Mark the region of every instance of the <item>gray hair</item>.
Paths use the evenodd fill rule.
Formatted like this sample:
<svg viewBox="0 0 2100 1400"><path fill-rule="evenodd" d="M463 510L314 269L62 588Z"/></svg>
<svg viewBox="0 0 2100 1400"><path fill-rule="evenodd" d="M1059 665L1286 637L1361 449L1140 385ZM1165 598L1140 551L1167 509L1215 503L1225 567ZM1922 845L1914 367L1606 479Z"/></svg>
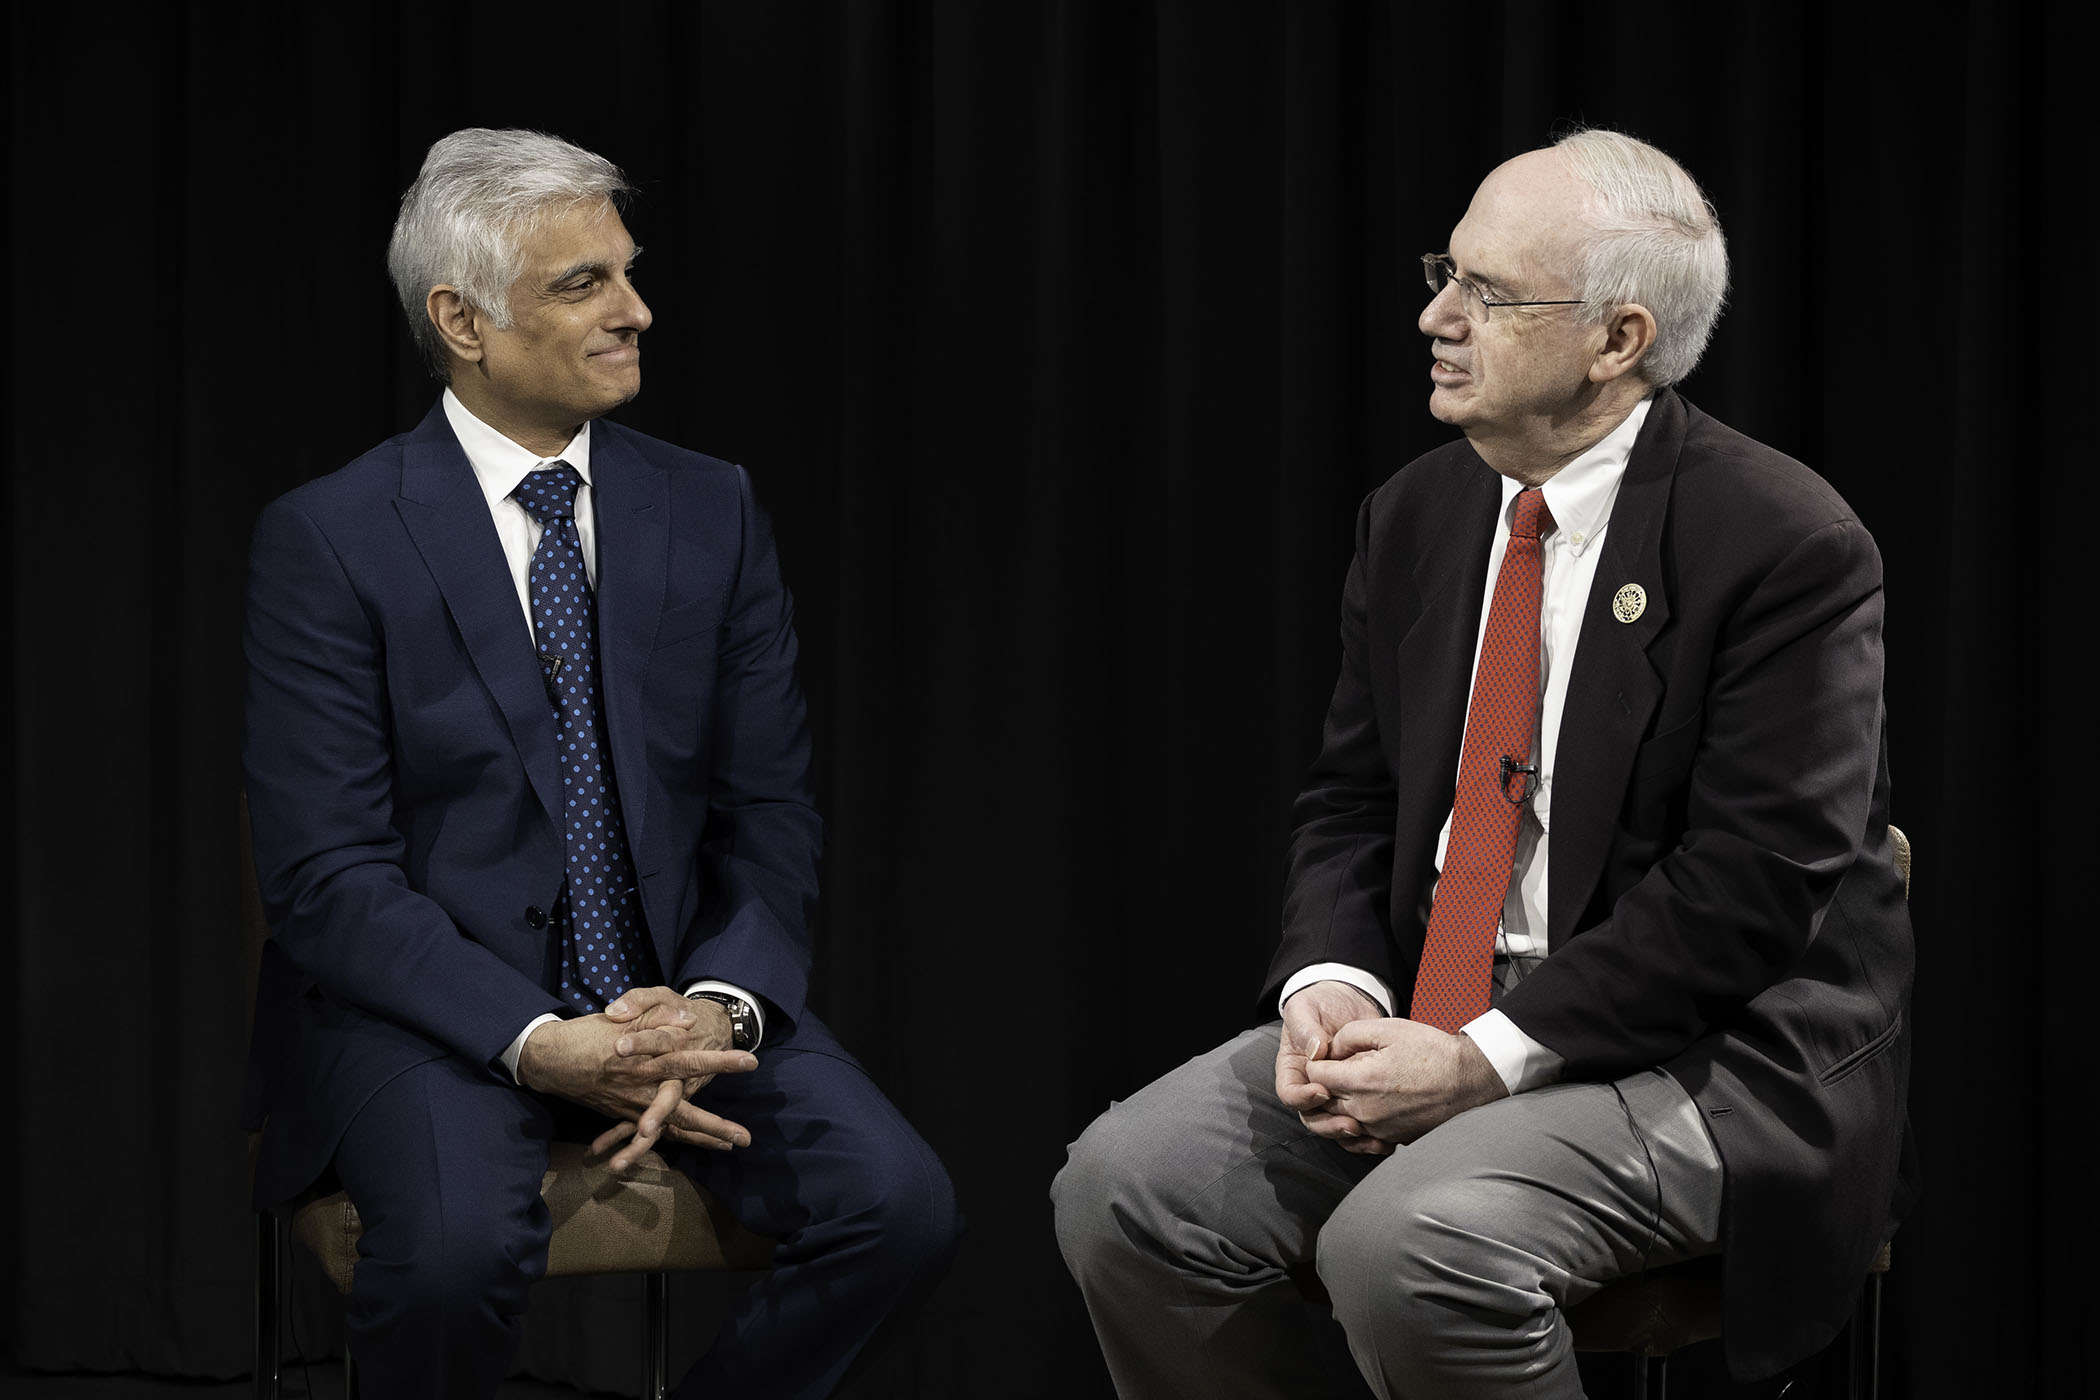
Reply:
<svg viewBox="0 0 2100 1400"><path fill-rule="evenodd" d="M1577 279L1587 315L1600 321L1620 305L1637 302L1655 315L1657 336L1639 368L1644 380L1661 388L1687 377L1703 355L1727 296L1728 270L1725 241L1715 208L1689 174L1664 151L1616 131L1583 129L1560 138L1554 145L1574 175L1592 191L1589 237L1584 240Z"/></svg>
<svg viewBox="0 0 2100 1400"><path fill-rule="evenodd" d="M418 349L438 379L450 379L450 357L425 308L431 287L451 285L499 329L510 328L509 292L524 271L523 242L547 214L599 199L622 203L632 188L619 168L600 156L555 137L530 130L469 128L444 136L430 147L418 176L404 194L388 248L388 268Z"/></svg>

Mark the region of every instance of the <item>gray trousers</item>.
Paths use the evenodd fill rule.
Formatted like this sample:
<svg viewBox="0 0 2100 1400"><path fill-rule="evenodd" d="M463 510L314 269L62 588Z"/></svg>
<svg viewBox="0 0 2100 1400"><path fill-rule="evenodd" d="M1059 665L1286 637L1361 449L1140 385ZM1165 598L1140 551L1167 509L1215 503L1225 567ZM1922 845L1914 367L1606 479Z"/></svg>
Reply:
<svg viewBox="0 0 2100 1400"><path fill-rule="evenodd" d="M1361 1397L1368 1389L1386 1400L1581 1396L1563 1309L1618 1277L1717 1250L1723 1171L1695 1104L1669 1074L1650 1070L1611 1084L1564 1084L1527 1092L1465 1113L1384 1159L1363 1157L1313 1135L1273 1095L1274 1060L1281 1023L1269 1023L1195 1059L1103 1113L1074 1144L1052 1188L1060 1246L1085 1301L1122 1400Z"/></svg>

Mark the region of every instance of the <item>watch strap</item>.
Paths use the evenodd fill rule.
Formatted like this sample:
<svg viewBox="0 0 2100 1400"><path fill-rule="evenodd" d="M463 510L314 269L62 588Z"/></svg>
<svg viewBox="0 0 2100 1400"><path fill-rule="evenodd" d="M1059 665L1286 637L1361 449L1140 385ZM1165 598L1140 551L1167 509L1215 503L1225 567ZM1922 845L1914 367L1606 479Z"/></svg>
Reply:
<svg viewBox="0 0 2100 1400"><path fill-rule="evenodd" d="M711 1001L724 1007L729 1016L732 1030L732 1048L739 1050L751 1050L757 1042L758 1022L754 1008L745 999L723 991L704 989L686 993L687 999Z"/></svg>

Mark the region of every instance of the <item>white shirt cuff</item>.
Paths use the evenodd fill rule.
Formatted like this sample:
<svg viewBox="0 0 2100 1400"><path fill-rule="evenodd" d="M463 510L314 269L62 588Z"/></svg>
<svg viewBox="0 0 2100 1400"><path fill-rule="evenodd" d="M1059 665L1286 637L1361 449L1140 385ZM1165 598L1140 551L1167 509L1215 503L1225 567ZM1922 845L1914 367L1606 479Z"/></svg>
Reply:
<svg viewBox="0 0 2100 1400"><path fill-rule="evenodd" d="M562 1018L548 1012L533 1019L510 1044L500 1057L502 1063L514 1081L518 1083L518 1063L524 1044L532 1032L542 1025Z"/></svg>
<svg viewBox="0 0 2100 1400"><path fill-rule="evenodd" d="M1557 1082L1565 1063L1563 1057L1526 1035L1502 1012L1492 1008L1460 1028L1462 1033L1471 1038L1497 1071L1509 1093L1514 1094Z"/></svg>
<svg viewBox="0 0 2100 1400"><path fill-rule="evenodd" d="M1376 1002L1384 1013L1391 1016L1394 1000L1391 990L1381 979L1365 970L1341 963L1318 963L1306 967L1291 976L1283 986L1277 1003L1279 1016L1284 1002L1297 992L1314 983L1322 981L1339 981L1355 987Z"/></svg>
<svg viewBox="0 0 2100 1400"><path fill-rule="evenodd" d="M715 979L700 979L685 987L685 995L690 996L697 991L712 991L725 993L741 999L752 1007L757 1024L757 1036L750 1049L755 1050L763 1043L765 1028L765 1013L761 999L751 992L735 984Z"/></svg>

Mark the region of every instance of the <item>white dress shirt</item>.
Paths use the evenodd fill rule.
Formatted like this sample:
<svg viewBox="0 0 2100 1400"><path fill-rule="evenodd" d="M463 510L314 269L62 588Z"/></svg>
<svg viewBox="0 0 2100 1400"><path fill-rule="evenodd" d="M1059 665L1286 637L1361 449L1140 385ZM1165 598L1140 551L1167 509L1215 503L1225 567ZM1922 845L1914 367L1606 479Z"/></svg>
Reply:
<svg viewBox="0 0 2100 1400"><path fill-rule="evenodd" d="M487 501L529 629L532 625L529 566L543 527L510 495L530 472L561 462L575 469L581 479L573 507L587 577L594 587L597 579L590 457L591 424L587 422L556 457L542 458L509 439L471 413L448 386L442 397L444 411ZM764 1033L764 1009L758 997L734 984L706 978L687 987L687 993L706 990L726 991L753 1006L761 1041ZM541 1025L561 1018L550 1013L532 1019L501 1055L503 1065L516 1079L518 1058L526 1039Z"/></svg>
<svg viewBox="0 0 2100 1400"><path fill-rule="evenodd" d="M1519 828L1513 874L1497 934L1496 953L1521 961L1547 956L1547 905L1555 763L1574 656L1609 521L1630 453L1652 401L1644 398L1620 425L1550 478L1542 488L1556 528L1543 540L1540 680L1542 685L1537 789ZM1490 1009L1460 1029L1481 1048L1512 1094L1557 1081L1564 1063L1560 1056L1527 1035L1497 1009ZM1369 971L1340 963L1320 963L1303 968L1284 983L1278 1005L1312 982L1335 979L1356 987L1393 1015L1396 1002L1391 988ZM1487 569L1474 660L1476 669L1521 483L1504 476L1501 505ZM1452 826L1448 814L1437 843L1436 864L1440 871Z"/></svg>

